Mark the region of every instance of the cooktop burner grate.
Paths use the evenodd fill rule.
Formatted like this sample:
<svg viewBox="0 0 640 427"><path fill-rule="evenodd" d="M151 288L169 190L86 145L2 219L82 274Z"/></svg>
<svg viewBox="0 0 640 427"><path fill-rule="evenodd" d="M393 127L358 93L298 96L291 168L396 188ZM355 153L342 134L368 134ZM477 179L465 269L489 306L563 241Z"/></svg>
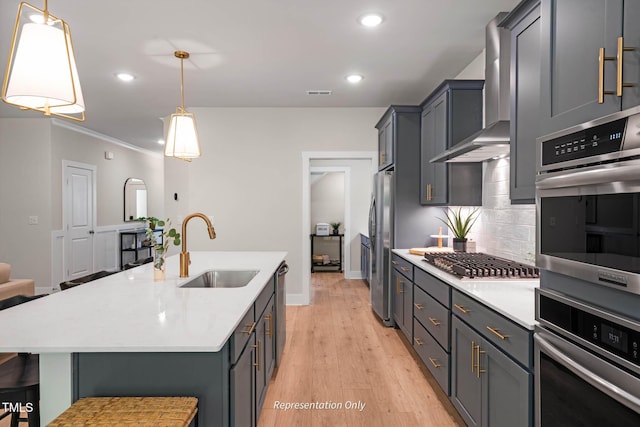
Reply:
<svg viewBox="0 0 640 427"><path fill-rule="evenodd" d="M482 253L469 253L457 252L455 253L425 253L424 257L425 261L443 270L463 278L520 279L532 279L539 278L539 269L536 267Z"/></svg>

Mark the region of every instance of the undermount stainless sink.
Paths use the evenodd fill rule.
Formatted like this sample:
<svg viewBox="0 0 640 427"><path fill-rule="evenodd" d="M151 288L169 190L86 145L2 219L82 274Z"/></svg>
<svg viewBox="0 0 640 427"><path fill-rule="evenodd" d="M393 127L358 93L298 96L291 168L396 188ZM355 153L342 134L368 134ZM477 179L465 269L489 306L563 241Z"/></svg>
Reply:
<svg viewBox="0 0 640 427"><path fill-rule="evenodd" d="M258 273L258 270L208 270L180 286L182 288L237 288L246 286Z"/></svg>

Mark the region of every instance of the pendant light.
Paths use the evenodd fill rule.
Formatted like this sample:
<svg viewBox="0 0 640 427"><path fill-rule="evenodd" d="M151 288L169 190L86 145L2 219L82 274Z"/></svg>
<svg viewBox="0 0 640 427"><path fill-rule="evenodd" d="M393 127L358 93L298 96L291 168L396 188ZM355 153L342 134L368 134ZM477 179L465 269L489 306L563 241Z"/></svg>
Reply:
<svg viewBox="0 0 640 427"><path fill-rule="evenodd" d="M69 26L65 21L50 14L47 5L47 0L44 0L44 9L39 9L25 2L20 3L13 33L10 51L2 88L2 99L5 103L16 106L22 109L39 111L48 116L56 116L83 122L85 107L77 71Z"/></svg>
<svg viewBox="0 0 640 427"><path fill-rule="evenodd" d="M184 51L177 51L173 54L180 59L181 81L181 106L176 108L176 113L171 115L170 121L165 140L165 156L176 157L186 161L190 161L194 158L200 157L200 148L195 118L194 113L188 113L184 107L184 59L189 59L189 53Z"/></svg>

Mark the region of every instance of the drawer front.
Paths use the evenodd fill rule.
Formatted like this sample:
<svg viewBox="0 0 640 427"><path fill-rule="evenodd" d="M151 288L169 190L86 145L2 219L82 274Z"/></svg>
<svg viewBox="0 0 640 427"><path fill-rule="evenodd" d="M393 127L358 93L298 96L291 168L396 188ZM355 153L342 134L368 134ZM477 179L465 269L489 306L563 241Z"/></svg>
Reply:
<svg viewBox="0 0 640 427"><path fill-rule="evenodd" d="M453 292L453 305L452 312L478 331L482 335L490 341L527 367L532 368L532 337L531 332L519 326L468 296L454 289Z"/></svg>
<svg viewBox="0 0 640 427"><path fill-rule="evenodd" d="M449 368L449 354L441 348L420 323L414 320L414 339L413 346L416 351L436 380L447 395L450 395Z"/></svg>
<svg viewBox="0 0 640 427"><path fill-rule="evenodd" d="M413 310L414 316L431 334L445 350L449 351L449 310L443 306L417 286L414 286L414 305Z"/></svg>
<svg viewBox="0 0 640 427"><path fill-rule="evenodd" d="M231 361L232 366L236 362L256 327L256 321L254 313L254 306L252 306L242 320L234 332L232 337L230 353Z"/></svg>
<svg viewBox="0 0 640 427"><path fill-rule="evenodd" d="M451 308L450 300L451 302L450 291L451 287L445 283L428 273L418 268L415 271L415 278L414 283L428 293L446 307Z"/></svg>
<svg viewBox="0 0 640 427"><path fill-rule="evenodd" d="M256 300L255 304L255 308L256 320L261 316L268 304L271 297L275 292L274 284L274 280L272 278L266 285Z"/></svg>
<svg viewBox="0 0 640 427"><path fill-rule="evenodd" d="M392 254L392 261L391 259L392 266L411 281L413 281L413 264L399 256L395 254Z"/></svg>

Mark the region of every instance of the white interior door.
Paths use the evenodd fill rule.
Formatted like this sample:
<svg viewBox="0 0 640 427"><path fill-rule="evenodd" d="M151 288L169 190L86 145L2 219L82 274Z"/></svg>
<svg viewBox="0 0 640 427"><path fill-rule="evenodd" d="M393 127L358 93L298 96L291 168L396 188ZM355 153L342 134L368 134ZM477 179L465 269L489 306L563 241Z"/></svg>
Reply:
<svg viewBox="0 0 640 427"><path fill-rule="evenodd" d="M65 280L69 280L93 273L93 241L95 221L95 165L65 164L64 189L64 229L66 237L66 252L65 256L66 276Z"/></svg>

